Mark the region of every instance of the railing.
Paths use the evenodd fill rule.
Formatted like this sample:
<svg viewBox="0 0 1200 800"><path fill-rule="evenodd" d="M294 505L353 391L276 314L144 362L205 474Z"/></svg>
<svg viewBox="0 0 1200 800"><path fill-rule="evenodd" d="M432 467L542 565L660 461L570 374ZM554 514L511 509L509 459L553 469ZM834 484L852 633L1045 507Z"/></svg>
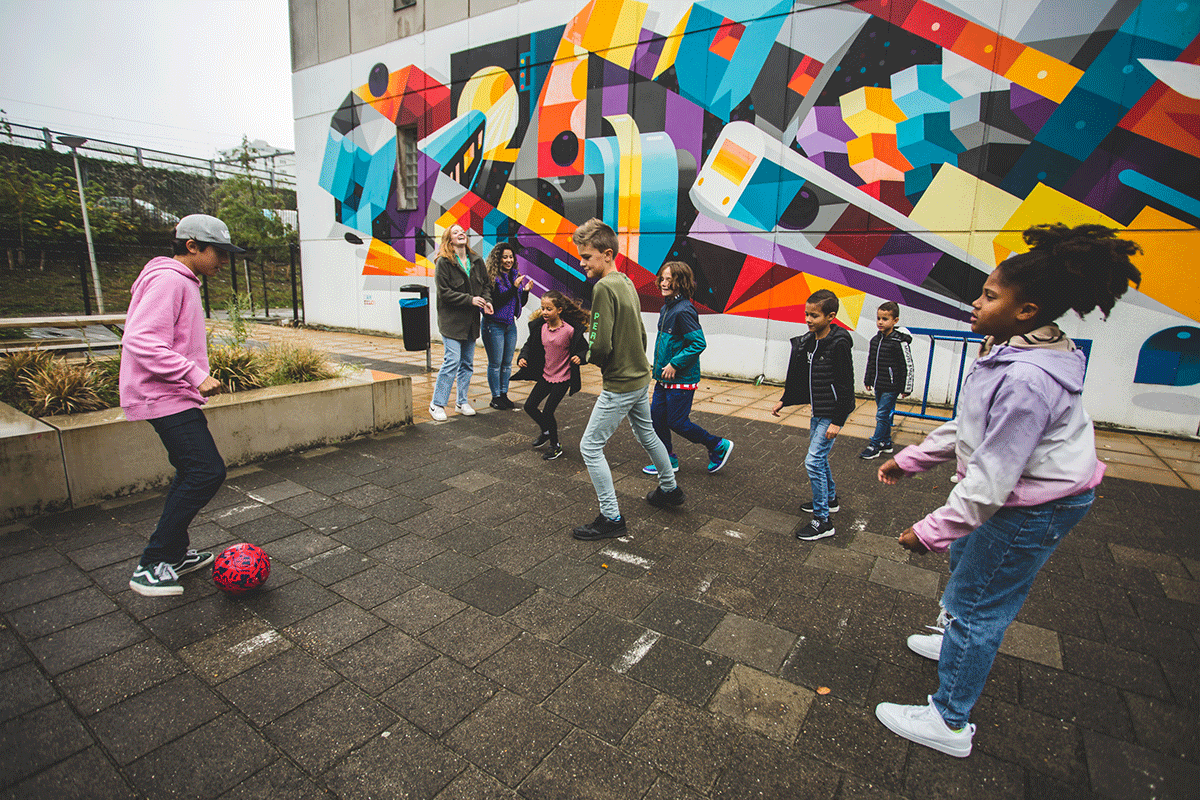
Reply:
<svg viewBox="0 0 1200 800"><path fill-rule="evenodd" d="M946 329L922 328L906 328L910 334L930 336L929 355L926 364L926 372L920 412L895 411L894 415L944 421L948 421L956 416L959 396L962 386L966 366L967 346L968 342L981 343L985 337L969 331L961 331ZM938 341L956 342L960 344L958 373L955 384L951 415L947 417L927 413L929 404L928 399L935 346ZM1085 375L1092 339L1073 339L1074 344L1085 354Z"/></svg>

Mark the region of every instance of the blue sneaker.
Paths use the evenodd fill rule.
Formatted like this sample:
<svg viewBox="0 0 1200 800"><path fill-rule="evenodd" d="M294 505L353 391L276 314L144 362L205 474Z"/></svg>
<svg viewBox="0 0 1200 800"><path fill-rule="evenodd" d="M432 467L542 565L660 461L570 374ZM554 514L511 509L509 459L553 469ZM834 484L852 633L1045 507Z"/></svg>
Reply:
<svg viewBox="0 0 1200 800"><path fill-rule="evenodd" d="M657 469L654 464L650 464L642 468L643 473L648 475L657 476ZM670 461L673 469L678 470L679 461L677 456L671 453L670 457Z"/></svg>
<svg viewBox="0 0 1200 800"><path fill-rule="evenodd" d="M726 439L722 439L715 449L710 454L710 460L707 469L709 473L714 473L719 470L725 465L734 447L734 443L730 440Z"/></svg>

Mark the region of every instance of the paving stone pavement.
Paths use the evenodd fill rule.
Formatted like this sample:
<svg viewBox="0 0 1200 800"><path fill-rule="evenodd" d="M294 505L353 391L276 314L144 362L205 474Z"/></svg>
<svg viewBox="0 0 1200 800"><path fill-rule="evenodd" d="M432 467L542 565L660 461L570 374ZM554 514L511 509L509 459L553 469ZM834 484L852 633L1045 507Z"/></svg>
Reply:
<svg viewBox="0 0 1200 800"><path fill-rule="evenodd" d="M203 572L184 577L184 596L152 599L132 594L126 583L161 506L161 491L0 527L0 793L11 798L594 798L1195 797L1200 780L1200 539L1200 492L1113 478L1105 481L1094 509L1048 562L1006 641L972 719L978 725L973 756L955 760L892 736L873 717L878 701L920 702L936 688L936 665L906 650L905 637L934 621L948 567L945 555L912 556L893 542L898 530L941 503L951 486L949 467L885 488L873 479L877 464L855 458L863 442L848 437L832 449L841 502L836 537L808 545L790 536L806 493L804 432L769 422L697 413L698 422L737 441L734 457L721 473L706 475L704 452L685 445L679 478L689 500L680 510L656 510L640 499L654 484L639 471L646 458L625 425L607 447L631 536L589 544L571 539L569 529L596 516L596 502L576 447L594 397L582 392L559 406L566 456L549 464L528 446L534 429L523 413L482 411L238 468L192 527L192 546L216 550L243 540L261 544L273 558L273 574L262 592L238 599L219 594Z"/></svg>

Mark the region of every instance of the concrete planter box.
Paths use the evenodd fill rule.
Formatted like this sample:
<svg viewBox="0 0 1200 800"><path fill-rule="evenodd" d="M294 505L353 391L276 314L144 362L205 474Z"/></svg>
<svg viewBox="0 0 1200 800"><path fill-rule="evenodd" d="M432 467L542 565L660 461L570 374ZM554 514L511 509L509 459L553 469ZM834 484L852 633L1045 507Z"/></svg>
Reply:
<svg viewBox="0 0 1200 800"><path fill-rule="evenodd" d="M168 482L174 473L156 433L148 422L129 422L119 408L101 411L33 420L13 411L20 420L0 414L0 486L4 487L0 521L71 506L80 507L107 498L133 493ZM227 464L231 466L294 450L330 443L412 422L411 378L367 370L331 380L266 388L215 397L204 408L213 437Z"/></svg>

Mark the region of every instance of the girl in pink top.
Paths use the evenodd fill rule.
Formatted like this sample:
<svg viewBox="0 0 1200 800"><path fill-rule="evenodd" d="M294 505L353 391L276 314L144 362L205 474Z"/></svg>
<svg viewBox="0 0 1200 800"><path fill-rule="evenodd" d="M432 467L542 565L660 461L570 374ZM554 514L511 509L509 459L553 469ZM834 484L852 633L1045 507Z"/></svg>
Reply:
<svg viewBox="0 0 1200 800"><path fill-rule="evenodd" d="M531 446L538 448L549 442L551 446L543 456L543 460L553 460L562 456L554 410L568 391L573 395L580 389L579 366L587 356L587 315L578 304L556 291L548 291L542 296L540 316L529 324L529 337L517 360L520 370L512 379L537 381L524 405L524 410L539 425L540 433ZM545 407L539 410L538 406L544 399Z"/></svg>

